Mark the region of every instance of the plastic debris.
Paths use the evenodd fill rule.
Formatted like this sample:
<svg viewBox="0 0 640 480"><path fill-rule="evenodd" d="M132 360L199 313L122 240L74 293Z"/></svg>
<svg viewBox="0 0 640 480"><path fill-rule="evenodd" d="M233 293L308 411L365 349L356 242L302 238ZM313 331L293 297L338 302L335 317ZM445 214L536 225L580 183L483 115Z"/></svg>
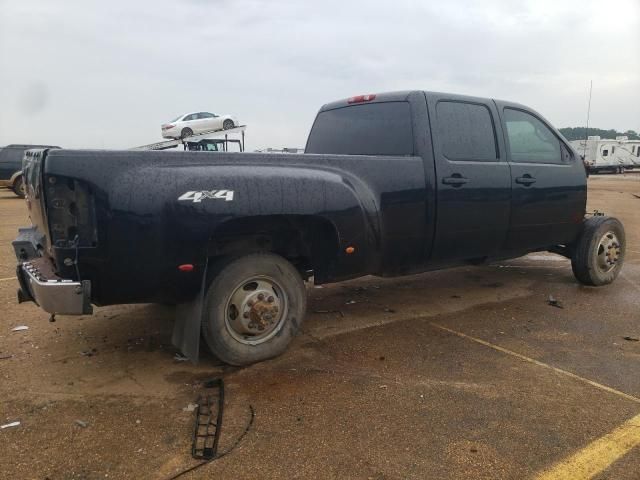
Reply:
<svg viewBox="0 0 640 480"><path fill-rule="evenodd" d="M186 407L181 410L184 412L193 412L198 406L198 404L196 403L189 403Z"/></svg>
<svg viewBox="0 0 640 480"><path fill-rule="evenodd" d="M15 332L20 331L24 331L29 329L29 327L25 325L22 325L14 327L11 331Z"/></svg>
<svg viewBox="0 0 640 480"><path fill-rule="evenodd" d="M82 428L86 428L88 427L88 423L82 420L78 419L73 422L78 426Z"/></svg>
<svg viewBox="0 0 640 480"><path fill-rule="evenodd" d="M16 421L14 422L13 422L6 424L0 426L0 429L10 428L19 426L21 423L20 421Z"/></svg>
<svg viewBox="0 0 640 480"><path fill-rule="evenodd" d="M547 301L548 305L558 308L564 308L562 303L557 299L551 295L549 295Z"/></svg>

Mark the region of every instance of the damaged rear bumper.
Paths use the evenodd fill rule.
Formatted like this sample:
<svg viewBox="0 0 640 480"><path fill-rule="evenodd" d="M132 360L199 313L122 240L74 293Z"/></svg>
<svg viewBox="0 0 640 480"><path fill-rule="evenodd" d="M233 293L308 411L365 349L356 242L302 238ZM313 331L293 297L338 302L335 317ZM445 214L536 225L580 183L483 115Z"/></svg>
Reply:
<svg viewBox="0 0 640 480"><path fill-rule="evenodd" d="M39 257L22 263L17 266L17 275L20 286L18 293L18 299L20 303L27 301L33 301L45 311L52 314L63 314L72 315L91 314L93 310L91 304L91 282L86 280L80 282L61 278L55 274L51 261L43 257Z"/></svg>

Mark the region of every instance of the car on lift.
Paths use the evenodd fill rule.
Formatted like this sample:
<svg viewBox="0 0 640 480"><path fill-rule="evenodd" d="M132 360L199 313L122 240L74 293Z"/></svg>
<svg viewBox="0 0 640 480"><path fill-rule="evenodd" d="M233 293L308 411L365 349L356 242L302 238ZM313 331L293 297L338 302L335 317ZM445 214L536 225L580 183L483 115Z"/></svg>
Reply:
<svg viewBox="0 0 640 480"><path fill-rule="evenodd" d="M210 131L223 130L229 130L239 125L237 117L228 114L220 115L208 112L196 112L181 115L161 126L162 137L171 139L186 138L192 135Z"/></svg>

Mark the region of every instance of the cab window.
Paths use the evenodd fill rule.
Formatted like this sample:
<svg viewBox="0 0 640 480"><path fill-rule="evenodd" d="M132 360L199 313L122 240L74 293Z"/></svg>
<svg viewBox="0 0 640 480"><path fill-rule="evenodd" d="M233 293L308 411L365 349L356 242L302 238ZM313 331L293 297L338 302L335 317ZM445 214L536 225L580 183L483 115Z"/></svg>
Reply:
<svg viewBox="0 0 640 480"><path fill-rule="evenodd" d="M455 101L440 101L436 108L439 136L443 153L449 160L470 161L497 161L498 157L494 127L491 113L485 105Z"/></svg>
<svg viewBox="0 0 640 480"><path fill-rule="evenodd" d="M388 156L408 156L413 155L413 134L410 104L402 100L401 102L383 102L368 104L353 105L320 112L317 116L309 136L305 152L319 154L377 155Z"/></svg>
<svg viewBox="0 0 640 480"><path fill-rule="evenodd" d="M534 116L523 111L510 108L504 108L504 116L511 161L515 163L564 163L561 151L561 143L555 135L544 123Z"/></svg>

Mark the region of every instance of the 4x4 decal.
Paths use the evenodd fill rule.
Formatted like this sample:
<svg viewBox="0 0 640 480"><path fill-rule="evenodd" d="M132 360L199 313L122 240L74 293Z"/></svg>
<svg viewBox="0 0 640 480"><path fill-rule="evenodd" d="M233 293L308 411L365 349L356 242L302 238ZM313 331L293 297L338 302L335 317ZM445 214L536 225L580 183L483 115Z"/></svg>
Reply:
<svg viewBox="0 0 640 480"><path fill-rule="evenodd" d="M181 195L178 199L180 201L191 201L195 203L200 203L204 199L223 199L226 201L233 201L234 197L234 190L212 190L210 191L189 191Z"/></svg>

